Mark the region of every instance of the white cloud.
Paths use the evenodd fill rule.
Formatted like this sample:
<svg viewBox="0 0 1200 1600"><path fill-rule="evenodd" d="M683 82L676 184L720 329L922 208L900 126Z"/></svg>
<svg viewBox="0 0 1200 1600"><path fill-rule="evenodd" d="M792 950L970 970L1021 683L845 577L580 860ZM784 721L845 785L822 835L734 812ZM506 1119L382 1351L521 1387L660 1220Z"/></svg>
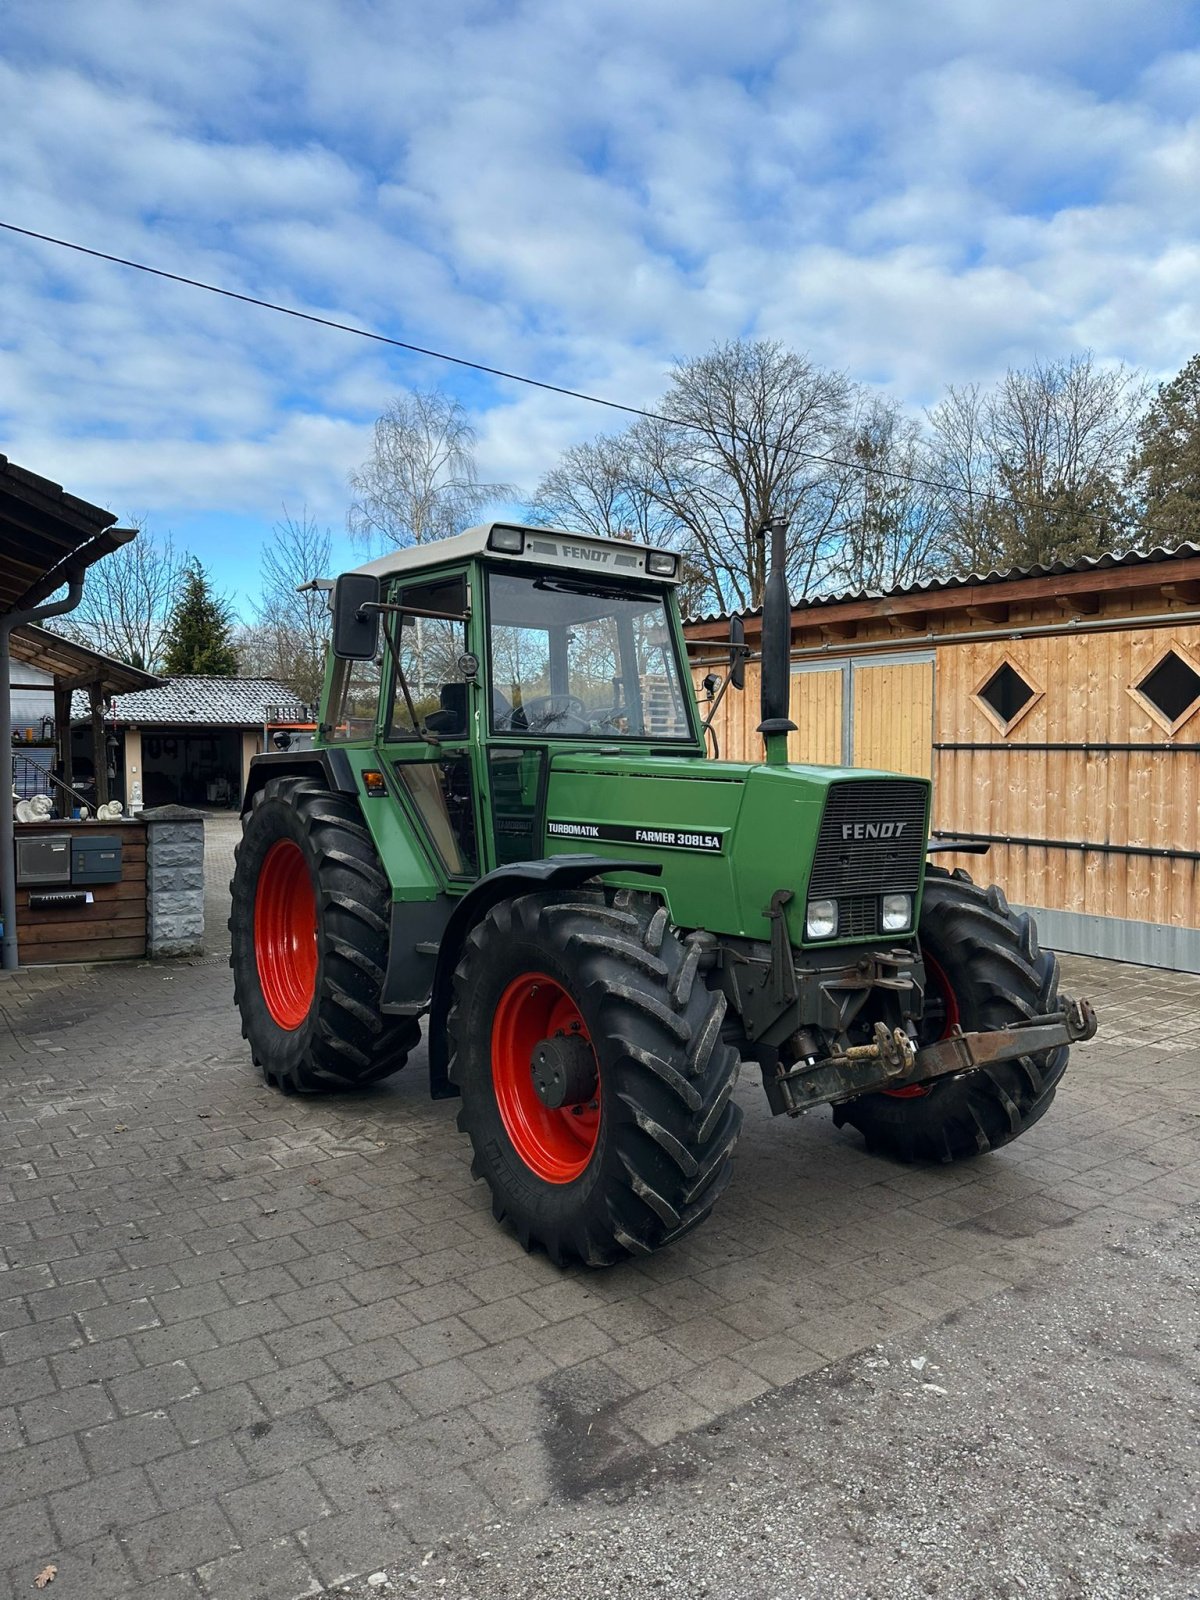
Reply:
<svg viewBox="0 0 1200 1600"><path fill-rule="evenodd" d="M1009 365L1085 347L1169 375L1200 346L1197 294L1200 58L1183 4L1021 0L933 0L918 9L876 0L761 0L737 9L720 0L600 0L584 9L543 1L448 0L436 9L377 7L327 0L214 0L182 10L142 0L11 0L0 80L0 210L10 220L492 364L644 405L656 399L671 361L742 333L778 337L920 406L947 381L988 380ZM259 311L0 234L6 301L0 344L0 448L91 497L164 515L275 517L284 498L337 523L373 417L402 384L441 381L477 413L481 475L531 489L567 443L621 426L621 417L543 393L522 392Z"/></svg>

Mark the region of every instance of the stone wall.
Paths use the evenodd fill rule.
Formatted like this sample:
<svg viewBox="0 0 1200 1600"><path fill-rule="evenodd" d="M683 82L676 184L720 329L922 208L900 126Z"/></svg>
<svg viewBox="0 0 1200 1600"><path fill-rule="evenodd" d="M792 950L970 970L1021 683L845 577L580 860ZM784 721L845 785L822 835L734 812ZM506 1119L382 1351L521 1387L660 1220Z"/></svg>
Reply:
<svg viewBox="0 0 1200 1600"><path fill-rule="evenodd" d="M170 805L142 811L141 818L147 828L147 954L153 958L201 954L204 940L204 827L203 814L185 807Z"/></svg>

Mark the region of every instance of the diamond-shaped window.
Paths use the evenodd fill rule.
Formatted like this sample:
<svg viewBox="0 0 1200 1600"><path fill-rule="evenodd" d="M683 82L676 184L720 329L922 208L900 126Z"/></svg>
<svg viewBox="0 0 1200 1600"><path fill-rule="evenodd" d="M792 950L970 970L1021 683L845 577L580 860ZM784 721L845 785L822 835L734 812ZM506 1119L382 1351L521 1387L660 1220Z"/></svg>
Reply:
<svg viewBox="0 0 1200 1600"><path fill-rule="evenodd" d="M1137 686L1141 693L1157 707L1167 719L1173 722L1181 718L1200 696L1200 677L1184 659L1171 649Z"/></svg>
<svg viewBox="0 0 1200 1600"><path fill-rule="evenodd" d="M1007 734L1042 697L1042 693L1010 659L1003 659L975 690L973 698L1001 734Z"/></svg>
<svg viewBox="0 0 1200 1600"><path fill-rule="evenodd" d="M1134 686L1134 694L1167 732L1173 733L1200 707L1200 673L1191 659L1177 646L1173 645L1160 656L1151 668Z"/></svg>
<svg viewBox="0 0 1200 1600"><path fill-rule="evenodd" d="M1011 723L1032 699L1035 692L1032 688L1009 663L1004 662L978 693L1005 723Z"/></svg>

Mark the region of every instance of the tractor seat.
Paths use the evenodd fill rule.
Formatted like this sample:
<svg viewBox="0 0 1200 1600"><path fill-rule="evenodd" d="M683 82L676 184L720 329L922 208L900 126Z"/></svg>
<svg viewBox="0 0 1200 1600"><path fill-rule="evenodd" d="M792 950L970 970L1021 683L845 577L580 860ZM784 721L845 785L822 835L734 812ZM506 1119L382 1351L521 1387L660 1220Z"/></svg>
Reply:
<svg viewBox="0 0 1200 1600"><path fill-rule="evenodd" d="M425 725L428 731L444 737L464 737L467 730L467 685L464 681L441 684L439 691L440 708L425 717Z"/></svg>

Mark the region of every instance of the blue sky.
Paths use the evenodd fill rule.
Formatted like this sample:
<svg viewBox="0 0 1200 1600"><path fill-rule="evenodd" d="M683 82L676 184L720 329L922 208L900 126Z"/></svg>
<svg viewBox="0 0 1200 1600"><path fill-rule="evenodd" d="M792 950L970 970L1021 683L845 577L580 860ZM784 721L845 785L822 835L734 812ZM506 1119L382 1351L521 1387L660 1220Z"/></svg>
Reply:
<svg viewBox="0 0 1200 1600"><path fill-rule="evenodd" d="M0 72L0 218L561 384L645 405L661 393L670 361L739 335L774 337L920 408L949 381L991 381L1008 366L1090 350L1168 378L1200 347L1200 16L1195 5L1127 0L828 0L592 0L444 0L435 8L367 0L53 0L7 0ZM480 437L480 476L531 491L564 447L614 425L611 413L497 383L1 234L0 452L190 547L239 598L255 591L261 545L284 505L344 529L348 473L365 457L373 420L397 389L440 382L468 405Z"/></svg>

